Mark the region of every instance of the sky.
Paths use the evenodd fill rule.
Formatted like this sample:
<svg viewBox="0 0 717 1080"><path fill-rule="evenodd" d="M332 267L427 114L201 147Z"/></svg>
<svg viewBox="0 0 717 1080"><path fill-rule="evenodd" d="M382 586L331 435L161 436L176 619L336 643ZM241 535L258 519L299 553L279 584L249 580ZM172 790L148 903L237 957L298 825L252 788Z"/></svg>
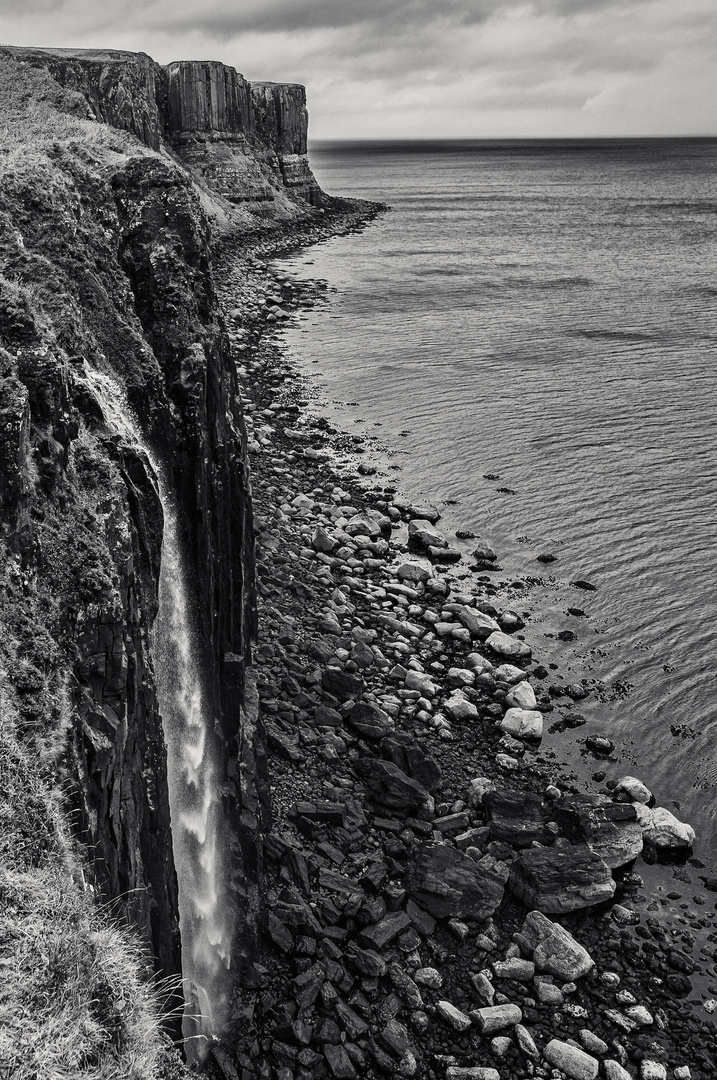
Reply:
<svg viewBox="0 0 717 1080"><path fill-rule="evenodd" d="M717 2L711 0L355 0L0 0L0 42L13 45L142 50L158 61L215 59L236 67L247 79L301 82L307 87L311 139L483 137L560 137L680 135L717 135Z"/></svg>

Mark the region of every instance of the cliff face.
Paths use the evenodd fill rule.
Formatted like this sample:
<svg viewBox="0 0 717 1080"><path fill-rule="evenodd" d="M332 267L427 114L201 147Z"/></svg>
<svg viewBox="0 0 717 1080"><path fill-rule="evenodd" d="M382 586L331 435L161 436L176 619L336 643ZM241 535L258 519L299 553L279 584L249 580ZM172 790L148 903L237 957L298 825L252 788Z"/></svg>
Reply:
<svg viewBox="0 0 717 1080"><path fill-rule="evenodd" d="M95 118L136 135L145 145L157 151L164 143L217 192L232 203L295 202L321 207L323 195L309 167L306 142L308 121L304 88L296 84L250 83L232 67L217 62L181 61L162 67L142 53L22 49L3 47L0 52L34 66L47 69L62 87L82 95Z"/></svg>
<svg viewBox="0 0 717 1080"><path fill-rule="evenodd" d="M255 619L252 515L239 385L225 330L217 316L209 254L209 229L198 192L187 170L139 145L154 140L152 62L141 56L128 61L104 56L78 65L61 57L41 64L0 57L0 91L5 97L9 155L0 180L0 667L0 691L20 717L13 735L32 757L53 749L43 791L61 781L75 836L83 841L84 874L139 931L165 974L180 972L176 873L173 863L165 746L156 690L152 627L157 611L163 520L156 476L149 457L103 407L102 379L124 387L146 437L173 482L207 664L206 681L210 704L225 737L220 779L225 815L236 837L231 877L239 908L236 960L251 960L261 861L259 834L265 778L255 696L245 680ZM86 123L86 103L118 125ZM238 122L232 97L225 108L230 127ZM11 818L22 821L23 807L9 806ZM143 96L131 97L135 78L144 86Z"/></svg>

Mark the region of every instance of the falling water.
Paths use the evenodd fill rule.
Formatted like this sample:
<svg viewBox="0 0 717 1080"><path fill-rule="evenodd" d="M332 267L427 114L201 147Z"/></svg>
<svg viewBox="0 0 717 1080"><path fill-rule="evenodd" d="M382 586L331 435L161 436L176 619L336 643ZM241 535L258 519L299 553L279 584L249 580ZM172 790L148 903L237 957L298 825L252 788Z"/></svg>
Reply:
<svg viewBox="0 0 717 1080"><path fill-rule="evenodd" d="M203 685L201 669L202 650L195 628L175 502L162 467L148 448L122 391L111 378L87 368L87 377L111 426L147 456L155 477L164 515L158 613L153 630L153 649L157 689L167 748L168 780L174 856L177 869L185 1008L183 1029L188 1060L201 1061L212 1038L221 1036L227 1022L230 959L234 907L227 893L226 872L228 857L221 802L218 764L220 747L219 722L213 717Z"/></svg>

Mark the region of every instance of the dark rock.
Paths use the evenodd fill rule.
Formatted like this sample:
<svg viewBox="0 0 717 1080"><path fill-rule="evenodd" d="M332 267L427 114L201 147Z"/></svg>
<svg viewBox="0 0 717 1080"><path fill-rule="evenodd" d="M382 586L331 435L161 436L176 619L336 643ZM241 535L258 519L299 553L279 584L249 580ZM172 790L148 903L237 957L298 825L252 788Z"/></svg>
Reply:
<svg viewBox="0 0 717 1080"><path fill-rule="evenodd" d="M379 950L384 948L406 929L411 926L411 920L405 911L397 911L388 914L375 925L365 928L358 934L358 940L366 949Z"/></svg>
<svg viewBox="0 0 717 1080"><path fill-rule="evenodd" d="M580 579L569 582L572 586L586 591L597 591L597 586L583 579Z"/></svg>
<svg viewBox="0 0 717 1080"><path fill-rule="evenodd" d="M546 913L560 913L587 907L610 899L615 891L615 884L609 869L599 856L585 847L573 847L565 849L545 848L530 849L521 853L510 865L509 889L527 906Z"/></svg>
<svg viewBox="0 0 717 1080"><path fill-rule="evenodd" d="M518 848L528 848L534 841L543 839L545 820L540 796L530 792L501 789L502 790L486 792L483 801L489 816L490 839L503 842Z"/></svg>
<svg viewBox="0 0 717 1080"><path fill-rule="evenodd" d="M363 679L359 676L351 674L341 669L327 666L322 673L322 686L340 702L358 698L362 693L364 685Z"/></svg>
<svg viewBox="0 0 717 1080"><path fill-rule="evenodd" d="M325 1043L323 1050L329 1069L331 1076L336 1080L357 1080L358 1074L351 1061L346 1050L341 1044L335 1045Z"/></svg>
<svg viewBox="0 0 717 1080"><path fill-rule="evenodd" d="M355 702L344 706L341 713L346 723L363 737L370 740L380 740L394 733L395 727L393 720L378 706L368 702Z"/></svg>
<svg viewBox="0 0 717 1080"><path fill-rule="evenodd" d="M491 867L485 867L454 847L444 844L433 844L423 846L410 866L407 884L408 892L414 900L436 918L454 917L481 920L491 915L501 902L504 890L503 880Z"/></svg>
<svg viewBox="0 0 717 1080"><path fill-rule="evenodd" d="M428 754L411 736L401 733L382 739L381 750L384 757L391 761L410 777L419 783L430 792L437 790L442 785L442 772L440 767L433 757Z"/></svg>
<svg viewBox="0 0 717 1080"><path fill-rule="evenodd" d="M370 758L365 758L358 761L355 766L357 772L363 781L368 795L374 802L389 809L408 811L421 809L426 806L430 798L428 791L416 781L407 776L403 771L391 762Z"/></svg>
<svg viewBox="0 0 717 1080"><path fill-rule="evenodd" d="M632 804L616 803L602 796L569 795L556 804L552 812L552 817L560 825L562 833L574 843L584 843L612 869L624 866L633 861L642 850L643 844L642 829L638 822L635 808Z"/></svg>

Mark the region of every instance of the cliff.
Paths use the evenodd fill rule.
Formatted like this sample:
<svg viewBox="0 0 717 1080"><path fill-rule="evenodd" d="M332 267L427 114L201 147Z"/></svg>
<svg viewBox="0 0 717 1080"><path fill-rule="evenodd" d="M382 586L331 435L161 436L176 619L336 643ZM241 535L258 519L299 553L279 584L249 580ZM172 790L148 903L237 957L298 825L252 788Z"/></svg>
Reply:
<svg viewBox="0 0 717 1080"><path fill-rule="evenodd" d="M146 962L122 934L106 967L99 966L98 936L107 929L87 897L111 901L111 918L126 921L165 977L181 974L181 947L165 746L157 688L154 633L162 559L163 521L158 468L163 468L177 509L189 585L187 602L195 614L208 712L221 736L218 782L223 814L234 838L228 872L237 912L231 970L238 975L252 963L261 865L260 827L267 801L262 738L246 673L255 626L252 512L239 379L215 301L206 195L167 147L191 142L191 123L215 122L199 110L194 65L174 81L145 55L43 53L3 49L0 56L0 92L4 121L0 207L0 656L3 863L0 875L13 926L0 951L9 968L17 933L26 934L28 966L12 966L4 991L14 1007L2 1064L44 1076L33 1055L46 1054L51 1011L77 971L76 1009L92 1017L90 1047L57 1041L58 1062L78 1075L87 1054L135 1052L132 1036L140 990L127 1008L128 985ZM227 146L249 114L230 93L222 108ZM124 395L135 416L118 423L102 388ZM44 992L46 950L63 957L54 991ZM142 1004L145 1043L156 1026L152 1001ZM72 904L49 904L50 880ZM173 86L180 104L169 115L163 106ZM79 1016L62 1021L67 1032L79 1031ZM291 199L273 187L284 216ZM241 77L224 68L230 92ZM311 211L291 203L299 219Z"/></svg>
<svg viewBox="0 0 717 1080"><path fill-rule="evenodd" d="M214 190L231 203L272 203L289 215L295 203L321 207L324 197L309 167L306 144L308 121L304 88L296 84L250 83L232 67L211 61L181 61L162 67L142 53L136 54L119 51L48 50L1 47L0 54L48 71L60 86L84 98L90 116L133 134L152 150L170 149Z"/></svg>

